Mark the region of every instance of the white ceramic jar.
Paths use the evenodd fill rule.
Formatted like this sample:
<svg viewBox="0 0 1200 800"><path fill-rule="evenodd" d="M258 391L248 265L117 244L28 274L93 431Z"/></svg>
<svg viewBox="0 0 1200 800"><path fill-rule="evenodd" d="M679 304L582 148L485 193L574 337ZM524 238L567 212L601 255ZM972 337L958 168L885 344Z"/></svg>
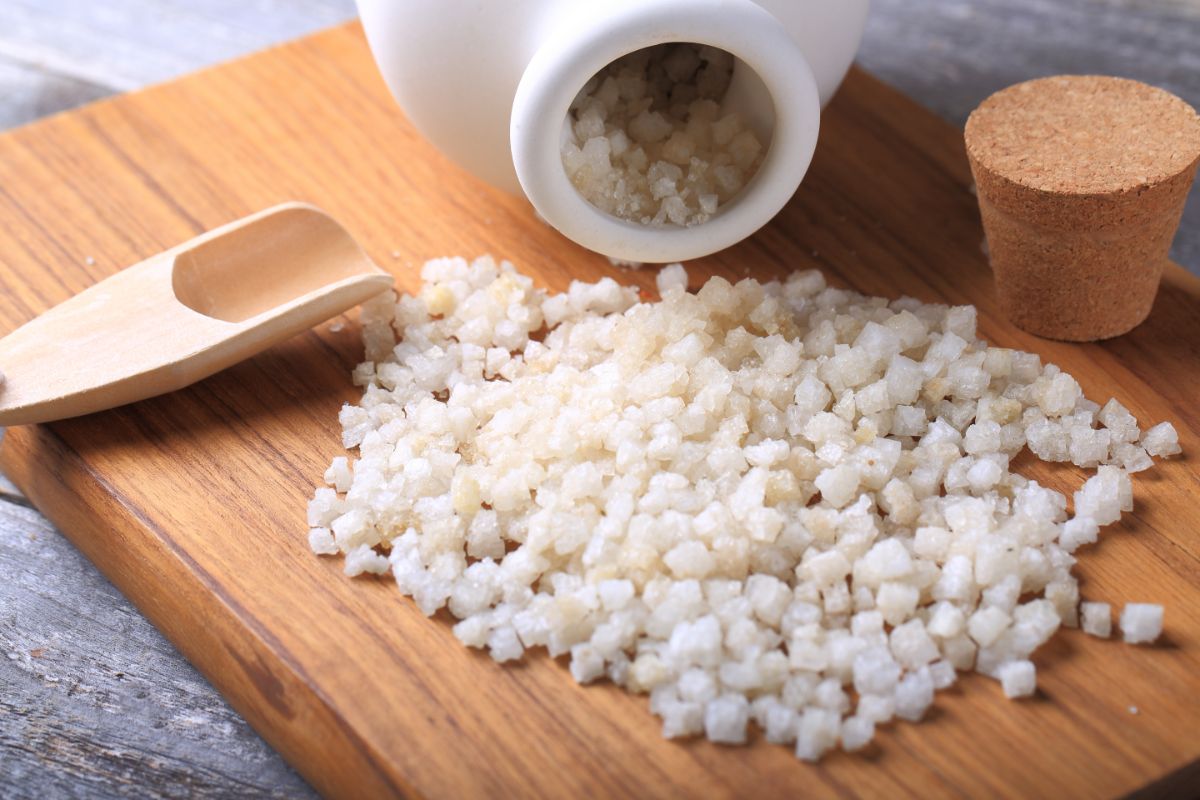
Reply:
<svg viewBox="0 0 1200 800"><path fill-rule="evenodd" d="M547 222L583 246L617 259L642 262L665 262L693 259L723 249L750 235L779 212L804 178L816 146L821 108L830 100L853 60L866 21L867 0L463 0L357 0L369 43L387 84L413 124L444 153L481 178L503 189L524 193ZM670 42L689 42L717 47L737 57L733 80L723 104L726 111L739 110L769 149L753 180L707 222L689 227L640 225L610 216L588 203L569 182L560 157L571 101L594 75L617 58L642 48Z"/></svg>

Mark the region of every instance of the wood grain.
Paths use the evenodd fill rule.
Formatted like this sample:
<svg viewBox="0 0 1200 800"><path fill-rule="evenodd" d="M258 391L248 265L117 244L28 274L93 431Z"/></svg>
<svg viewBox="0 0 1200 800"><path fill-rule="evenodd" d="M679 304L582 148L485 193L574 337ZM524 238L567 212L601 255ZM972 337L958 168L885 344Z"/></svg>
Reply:
<svg viewBox="0 0 1200 800"><path fill-rule="evenodd" d="M1200 486L1194 458L1172 462L1136 479L1138 511L1086 555L1080 568L1086 597L1167 603L1168 643L1138 649L1066 633L1038 654L1042 691L1034 702L1010 704L988 680L972 677L939 699L928 723L891 726L866 758L838 754L813 768L762 742L745 749L663 741L643 701L608 687L578 688L561 665L539 656L506 668L459 646L444 619L427 620L386 581L345 579L336 564L309 556L304 545L303 504L330 457L340 453L336 408L356 395L346 376L361 351L354 325L310 332L183 392L94 417L9 432L3 446L3 465L16 482L320 791L330 795L759 796L953 795L1068 796L1187 790L1200 758L1200 558L1192 500ZM513 259L553 288L606 274L648 286L651 273L621 273L537 223L523 202L490 191L447 164L406 126L375 75L358 29L346 27L210 72L22 129L0 140L0 319L8 329L124 265L258 208L292 197L318 203L343 221L407 289L418 283L412 267L431 255L493 252ZM1076 374L1094 398L1116 393L1143 420L1174 419L1189 450L1199 446L1200 282L1173 268L1151 319L1133 334L1100 346L1045 343L1012 329L996 313L959 133L864 74L855 73L831 109L812 174L787 210L760 235L720 257L696 263L694 275L767 276L814 266L863 291L979 304L983 334L1000 344L1032 349ZM1064 490L1078 484L1078 471L1031 465L1028 473Z"/></svg>

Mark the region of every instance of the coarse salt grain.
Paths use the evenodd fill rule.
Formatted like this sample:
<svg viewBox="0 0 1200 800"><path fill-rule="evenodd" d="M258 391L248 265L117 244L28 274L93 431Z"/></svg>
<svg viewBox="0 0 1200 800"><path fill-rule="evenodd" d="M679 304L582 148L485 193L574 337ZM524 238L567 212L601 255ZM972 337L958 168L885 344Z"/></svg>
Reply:
<svg viewBox="0 0 1200 800"><path fill-rule="evenodd" d="M872 720L857 716L852 716L845 719L842 725L841 736L842 746L846 751L851 752L859 750L866 746L874 738L875 730L875 724Z"/></svg>
<svg viewBox="0 0 1200 800"><path fill-rule="evenodd" d="M1074 379L1031 354L991 348L976 339L974 310L870 298L828 287L818 272L795 273L784 284L712 279L692 295L678 265L658 273L659 302L639 302L636 292L609 279L549 297L510 265L486 258L433 260L421 270L425 285L415 297L377 299L362 309L367 359L352 375L365 395L340 413L345 447L358 449L358 460L335 459L309 505L310 547L319 554L343 553L347 574L389 571L426 615L448 606L460 640L506 662L537 646L570 657L570 672L581 684L606 679L648 695L667 737L703 735L728 744L744 743L750 723L810 761L837 745L858 750L892 717L917 721L958 670L975 669L998 679L1009 697L1032 694L1037 676L1028 657L1062 625L1078 625L1079 597L1071 553L1133 506L1129 467L1178 450L1174 429L1164 423L1141 435L1132 416L1115 401L1101 407L1085 399ZM1101 465L1075 495L1072 517L1065 497L1011 472L1009 462L1027 445L1041 457ZM1162 607L1129 603L1120 622L1127 641L1152 641L1161 631ZM1109 610L1083 604L1083 629L1098 636Z"/></svg>
<svg viewBox="0 0 1200 800"><path fill-rule="evenodd" d="M997 670L1004 695L1009 698L1027 697L1033 695L1036 690L1036 671L1035 666L1031 661L1025 660L1009 661Z"/></svg>
<svg viewBox="0 0 1200 800"><path fill-rule="evenodd" d="M1080 604L1081 628L1087 634L1101 638L1110 638L1112 629L1111 608L1108 603L1096 602L1084 602Z"/></svg>
<svg viewBox="0 0 1200 800"><path fill-rule="evenodd" d="M1120 620L1120 625L1125 643L1146 644L1153 643L1161 635L1163 624L1163 607L1157 604L1135 603L1126 603L1123 609Z"/></svg>
<svg viewBox="0 0 1200 800"><path fill-rule="evenodd" d="M1181 450L1178 440L1178 435L1173 425L1169 422L1162 422L1148 429L1142 436L1139 443L1149 455L1163 457L1180 454Z"/></svg>

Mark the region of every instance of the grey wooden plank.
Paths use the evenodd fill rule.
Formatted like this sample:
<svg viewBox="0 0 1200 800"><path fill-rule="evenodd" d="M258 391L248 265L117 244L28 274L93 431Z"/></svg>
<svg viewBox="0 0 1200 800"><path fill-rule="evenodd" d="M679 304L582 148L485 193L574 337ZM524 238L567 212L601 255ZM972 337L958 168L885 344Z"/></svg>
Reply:
<svg viewBox="0 0 1200 800"><path fill-rule="evenodd" d="M191 666L89 562L33 509L0 502L0 684L0 797L36 799L68 796L195 798L258 797L311 797L314 793L251 729Z"/></svg>
<svg viewBox="0 0 1200 800"><path fill-rule="evenodd" d="M75 78L55 74L44 69L0 57L0 119L0 130L27 123L45 116L84 104L111 94L113 90L108 87Z"/></svg>
<svg viewBox="0 0 1200 800"><path fill-rule="evenodd" d="M953 123L961 125L974 107L993 91L1030 78L1063 73L1112 74L1141 80L1170 90L1200 109L1200 0L875 0L860 56L863 65ZM1200 275L1200 186L1193 191L1172 254L1177 262Z"/></svg>
<svg viewBox="0 0 1200 800"><path fill-rule="evenodd" d="M103 4L86 0L4 0L0 5L0 55L25 63L40 65L62 76L72 76L118 90L128 90L159 81L348 19L355 14L352 0L202 0L106 0Z"/></svg>

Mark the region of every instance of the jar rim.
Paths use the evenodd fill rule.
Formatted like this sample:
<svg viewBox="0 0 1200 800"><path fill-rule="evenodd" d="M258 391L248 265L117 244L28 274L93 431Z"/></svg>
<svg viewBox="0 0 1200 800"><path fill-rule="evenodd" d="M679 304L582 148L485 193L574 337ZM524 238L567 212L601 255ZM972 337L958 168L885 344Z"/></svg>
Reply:
<svg viewBox="0 0 1200 800"><path fill-rule="evenodd" d="M816 80L802 50L777 19L750 0L612 0L604 10L580 9L566 19L532 58L522 78L514 100L510 132L513 161L521 186L539 214L554 228L586 248L623 261L663 263L693 259L719 251L747 237L771 220L793 195L810 166L819 131L820 99ZM774 104L775 126L762 166L737 197L706 222L688 227L672 225L650 226L617 218L593 206L578 192L567 176L560 156L564 123L579 89L615 59L644 48L672 42L686 42L712 46L728 52L758 75Z"/></svg>

